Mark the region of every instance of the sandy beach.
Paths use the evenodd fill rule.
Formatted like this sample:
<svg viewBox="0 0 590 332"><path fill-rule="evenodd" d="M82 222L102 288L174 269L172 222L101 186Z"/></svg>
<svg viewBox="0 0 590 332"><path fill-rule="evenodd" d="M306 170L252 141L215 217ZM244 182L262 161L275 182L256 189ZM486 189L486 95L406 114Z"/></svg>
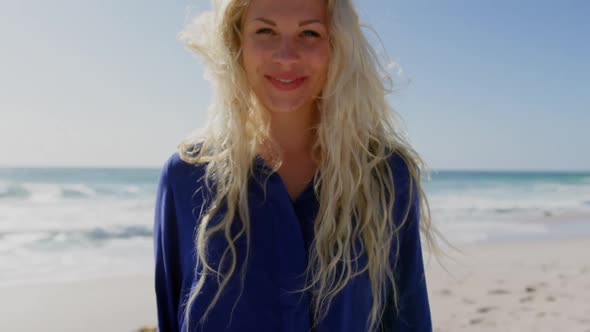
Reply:
<svg viewBox="0 0 590 332"><path fill-rule="evenodd" d="M0 331L58 331L62 332L73 331L101 332L108 331L137 331L141 326L155 325L157 321L152 277L137 276L69 282L65 283L54 283L0 287L0 307L2 311L0 322Z"/></svg>
<svg viewBox="0 0 590 332"><path fill-rule="evenodd" d="M434 330L438 332L459 331L499 331L510 332L575 331L590 332L590 258L588 254L590 247L590 237L576 239L544 240L533 240L461 246L465 256L455 255L456 262L446 260L446 267L451 274L445 271L432 259L428 266L427 274Z"/></svg>
<svg viewBox="0 0 590 332"><path fill-rule="evenodd" d="M454 254L455 261L445 260L448 273L432 259L425 257L432 314L435 331L441 332L454 331L565 331L590 331L590 257L587 253L590 246L590 237L581 239L535 240L460 245L465 255ZM141 326L154 326L156 322L156 312L152 278L148 276L138 276L59 283L0 287L0 305L3 314L0 323L0 331L138 331Z"/></svg>

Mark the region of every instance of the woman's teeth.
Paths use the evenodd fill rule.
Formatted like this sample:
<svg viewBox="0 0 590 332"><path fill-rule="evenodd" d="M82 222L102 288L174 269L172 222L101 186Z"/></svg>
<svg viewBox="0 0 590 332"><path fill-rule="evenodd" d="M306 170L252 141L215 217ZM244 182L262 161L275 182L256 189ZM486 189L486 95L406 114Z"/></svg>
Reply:
<svg viewBox="0 0 590 332"><path fill-rule="evenodd" d="M275 77L275 80L280 82L283 83L291 83L295 81L296 80L290 80L276 79Z"/></svg>

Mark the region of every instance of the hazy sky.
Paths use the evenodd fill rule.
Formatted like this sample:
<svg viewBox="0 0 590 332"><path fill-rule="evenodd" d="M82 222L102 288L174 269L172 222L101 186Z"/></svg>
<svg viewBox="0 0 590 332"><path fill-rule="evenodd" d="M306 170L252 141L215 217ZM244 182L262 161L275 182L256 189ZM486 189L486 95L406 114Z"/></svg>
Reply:
<svg viewBox="0 0 590 332"><path fill-rule="evenodd" d="M590 170L590 2L584 0L572 1L507 0L495 1L438 1L358 0L362 19L377 30L390 56L403 69L403 89L390 96L389 100L404 120L412 142L433 169L491 169ZM159 167L175 149L178 141L193 129L204 125L210 90L203 78L201 64L175 39L187 17L208 6L208 1L100 0L72 1L0 0L0 166L144 166Z"/></svg>

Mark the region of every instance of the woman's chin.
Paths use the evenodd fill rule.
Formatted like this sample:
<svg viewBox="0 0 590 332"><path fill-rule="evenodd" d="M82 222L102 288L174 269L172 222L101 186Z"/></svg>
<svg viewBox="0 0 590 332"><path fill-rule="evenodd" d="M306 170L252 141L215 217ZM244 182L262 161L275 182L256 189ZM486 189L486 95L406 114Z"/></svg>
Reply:
<svg viewBox="0 0 590 332"><path fill-rule="evenodd" d="M272 113L296 113L305 112L305 110L309 109L313 106L310 104L301 102L302 96L296 100L290 100L278 101L276 100L272 102L265 103L267 109Z"/></svg>
<svg viewBox="0 0 590 332"><path fill-rule="evenodd" d="M270 105L266 108L272 113L279 113L283 114L292 113L298 113L303 111L304 107L304 105L296 104L281 104L277 105Z"/></svg>

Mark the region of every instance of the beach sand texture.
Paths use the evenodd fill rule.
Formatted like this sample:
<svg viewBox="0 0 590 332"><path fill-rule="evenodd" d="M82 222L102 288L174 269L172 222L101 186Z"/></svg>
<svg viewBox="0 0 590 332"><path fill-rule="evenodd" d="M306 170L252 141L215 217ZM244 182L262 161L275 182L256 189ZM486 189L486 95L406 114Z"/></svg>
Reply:
<svg viewBox="0 0 590 332"><path fill-rule="evenodd" d="M157 320L152 278L145 276L136 276L91 280L4 287L0 287L0 307L2 311L0 322L0 331L86 331L90 332L107 331L138 331L140 327L156 325Z"/></svg>
<svg viewBox="0 0 590 332"><path fill-rule="evenodd" d="M456 256L457 262L447 261L447 268L453 275L449 274L431 260L427 273L431 306L435 330L439 332L458 331L564 331L575 331L590 332L590 241L586 239L566 240L523 241L511 243L480 244L461 247L466 255Z"/></svg>

